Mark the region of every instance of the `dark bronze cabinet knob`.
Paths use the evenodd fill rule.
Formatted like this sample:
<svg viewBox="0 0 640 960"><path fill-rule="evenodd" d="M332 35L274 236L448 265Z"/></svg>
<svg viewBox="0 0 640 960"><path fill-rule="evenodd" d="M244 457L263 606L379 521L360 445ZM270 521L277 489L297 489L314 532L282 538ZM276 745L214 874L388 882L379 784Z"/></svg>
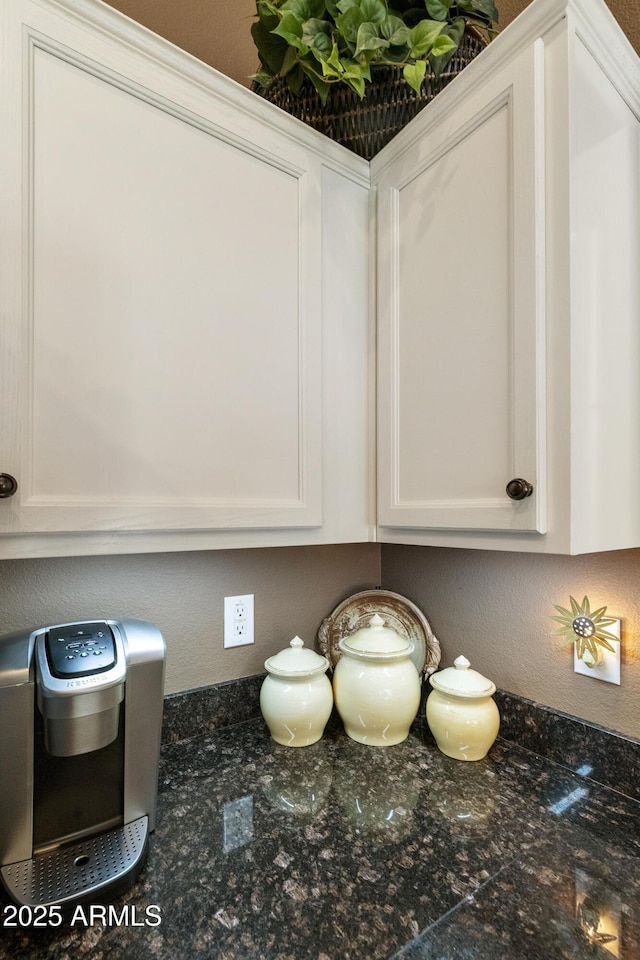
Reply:
<svg viewBox="0 0 640 960"><path fill-rule="evenodd" d="M531 496L533 492L533 485L525 480L518 478L513 479L507 484L506 489L507 495L513 500L519 501Z"/></svg>
<svg viewBox="0 0 640 960"><path fill-rule="evenodd" d="M0 498L8 498L14 495L18 488L18 484L15 478L8 474L0 473Z"/></svg>

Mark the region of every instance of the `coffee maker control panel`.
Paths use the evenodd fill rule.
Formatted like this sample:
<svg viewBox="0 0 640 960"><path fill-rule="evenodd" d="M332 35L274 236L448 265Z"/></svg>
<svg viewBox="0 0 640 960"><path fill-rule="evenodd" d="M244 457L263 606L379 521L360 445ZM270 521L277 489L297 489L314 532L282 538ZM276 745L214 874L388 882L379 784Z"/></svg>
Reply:
<svg viewBox="0 0 640 960"><path fill-rule="evenodd" d="M101 673L112 668L116 662L116 648L113 634L108 624L103 621L72 624L50 628L46 636L46 651L49 668L53 676L61 679L82 677L91 674Z"/></svg>

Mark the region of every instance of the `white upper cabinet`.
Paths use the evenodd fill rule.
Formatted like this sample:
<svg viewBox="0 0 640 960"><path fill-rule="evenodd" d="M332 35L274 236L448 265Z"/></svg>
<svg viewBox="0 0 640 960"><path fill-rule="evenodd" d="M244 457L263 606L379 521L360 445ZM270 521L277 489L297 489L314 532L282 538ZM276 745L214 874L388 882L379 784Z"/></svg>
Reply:
<svg viewBox="0 0 640 960"><path fill-rule="evenodd" d="M640 309L638 264L640 260L640 73L638 59L603 3L562 4L537 0L371 164L378 197L378 390L378 532L382 541L570 553L640 546Z"/></svg>
<svg viewBox="0 0 640 960"><path fill-rule="evenodd" d="M0 557L236 545L249 546L370 539L370 422L368 279L368 167L337 146L323 154L324 138L101 4L2 0L2 375L0 421L0 471L18 479L17 494L0 501ZM353 240L338 258L329 241L349 229Z"/></svg>
<svg viewBox="0 0 640 960"><path fill-rule="evenodd" d="M388 162L376 180L378 193L379 385L379 523L383 526L545 531L545 507L539 495L525 498L515 510L504 489L512 478L525 478L537 491L545 470L537 452L544 444L544 421L538 387L543 314L535 267L542 240L536 186L544 161L541 143L535 138L541 69L533 45L482 84L470 84L470 93L442 114L431 113L420 138Z"/></svg>
<svg viewBox="0 0 640 960"><path fill-rule="evenodd" d="M380 541L570 554L640 546L640 71L638 58L602 0L536 0L369 164L96 0L0 0L0 471L19 482L14 496L0 498L0 558L16 557ZM374 509L377 356L377 529Z"/></svg>

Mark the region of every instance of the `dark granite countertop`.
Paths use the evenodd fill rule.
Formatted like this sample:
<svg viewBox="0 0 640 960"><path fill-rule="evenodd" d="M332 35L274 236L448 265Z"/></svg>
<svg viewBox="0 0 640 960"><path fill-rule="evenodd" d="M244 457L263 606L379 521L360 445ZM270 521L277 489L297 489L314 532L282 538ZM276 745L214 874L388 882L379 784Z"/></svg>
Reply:
<svg viewBox="0 0 640 960"><path fill-rule="evenodd" d="M640 803L501 739L483 762L461 763L439 753L425 724L418 722L405 744L381 750L352 742L333 718L322 742L308 748L290 749L276 745L259 718L163 747L157 829L152 836L148 862L138 883L114 904L123 922L67 923L57 929L2 930L0 957L109 960L201 960L388 960L520 960L640 958ZM600 917L599 943L590 942L587 932L591 915Z"/></svg>

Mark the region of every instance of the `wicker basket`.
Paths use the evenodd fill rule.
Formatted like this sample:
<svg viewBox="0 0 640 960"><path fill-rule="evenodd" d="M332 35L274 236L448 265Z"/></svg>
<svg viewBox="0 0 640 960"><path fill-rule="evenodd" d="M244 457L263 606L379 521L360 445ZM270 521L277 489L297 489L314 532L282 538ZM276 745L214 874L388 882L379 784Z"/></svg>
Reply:
<svg viewBox="0 0 640 960"><path fill-rule="evenodd" d="M436 78L429 66L419 94L410 87L403 78L402 67L372 67L372 81L367 84L365 97L361 100L356 93L343 84L331 84L325 105L309 80L305 79L300 96L294 96L285 79L278 76L266 90L253 87L263 97L360 156L370 160L421 110L485 48L486 42L483 38L466 32L457 50L440 77Z"/></svg>

